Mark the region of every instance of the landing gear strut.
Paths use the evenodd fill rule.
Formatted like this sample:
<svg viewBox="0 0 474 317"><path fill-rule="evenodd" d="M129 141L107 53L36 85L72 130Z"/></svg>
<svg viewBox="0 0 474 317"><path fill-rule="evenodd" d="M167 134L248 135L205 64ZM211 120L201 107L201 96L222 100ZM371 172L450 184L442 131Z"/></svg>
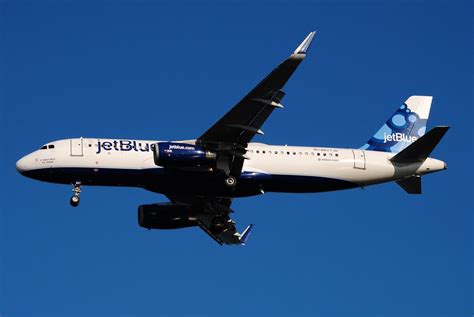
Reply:
<svg viewBox="0 0 474 317"><path fill-rule="evenodd" d="M75 182L77 183L73 184L73 188L72 190L74 194L73 195L70 199L70 205L73 207L77 207L79 204L80 200L81 184L80 182Z"/></svg>

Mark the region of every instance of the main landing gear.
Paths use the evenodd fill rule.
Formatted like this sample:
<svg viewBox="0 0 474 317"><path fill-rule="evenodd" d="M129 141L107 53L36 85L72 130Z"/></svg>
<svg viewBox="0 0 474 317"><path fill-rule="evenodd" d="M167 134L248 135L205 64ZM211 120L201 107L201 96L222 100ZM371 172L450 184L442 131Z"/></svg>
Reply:
<svg viewBox="0 0 474 317"><path fill-rule="evenodd" d="M232 188L236 186L237 182L236 178L233 176L232 175L228 176L225 180L225 185L230 188Z"/></svg>
<svg viewBox="0 0 474 317"><path fill-rule="evenodd" d="M80 200L81 184L80 182L75 182L77 183L73 184L73 188L72 190L74 194L73 195L70 199L70 205L73 207L77 207L79 204Z"/></svg>

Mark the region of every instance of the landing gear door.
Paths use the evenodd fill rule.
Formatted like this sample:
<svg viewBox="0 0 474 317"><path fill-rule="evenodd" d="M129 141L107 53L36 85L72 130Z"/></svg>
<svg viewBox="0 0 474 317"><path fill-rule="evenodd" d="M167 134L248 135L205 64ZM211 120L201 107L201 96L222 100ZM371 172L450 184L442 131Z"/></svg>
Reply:
<svg viewBox="0 0 474 317"><path fill-rule="evenodd" d="M83 138L79 138L75 139L70 139L70 144L71 156L83 156Z"/></svg>
<svg viewBox="0 0 474 317"><path fill-rule="evenodd" d="M366 168L365 163L365 154L363 150L359 150L353 149L355 150L352 150L354 158L354 168L360 169L364 169Z"/></svg>

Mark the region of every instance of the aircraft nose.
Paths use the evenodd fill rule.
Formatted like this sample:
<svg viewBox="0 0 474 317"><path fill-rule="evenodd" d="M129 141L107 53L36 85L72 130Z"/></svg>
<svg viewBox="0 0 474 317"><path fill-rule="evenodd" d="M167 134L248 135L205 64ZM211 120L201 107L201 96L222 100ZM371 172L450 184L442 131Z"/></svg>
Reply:
<svg viewBox="0 0 474 317"><path fill-rule="evenodd" d="M16 167L17 171L21 174L23 174L27 171L28 171L30 166L29 162L30 160L28 156L30 155L27 155L23 157L16 162Z"/></svg>

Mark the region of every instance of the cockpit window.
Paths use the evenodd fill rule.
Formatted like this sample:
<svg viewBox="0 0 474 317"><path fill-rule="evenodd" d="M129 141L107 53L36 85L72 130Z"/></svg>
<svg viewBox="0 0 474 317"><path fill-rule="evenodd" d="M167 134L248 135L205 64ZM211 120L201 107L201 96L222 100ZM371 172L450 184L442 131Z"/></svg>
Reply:
<svg viewBox="0 0 474 317"><path fill-rule="evenodd" d="M45 145L40 148L40 150L49 149L54 149L55 146L52 144L48 144L50 145Z"/></svg>

